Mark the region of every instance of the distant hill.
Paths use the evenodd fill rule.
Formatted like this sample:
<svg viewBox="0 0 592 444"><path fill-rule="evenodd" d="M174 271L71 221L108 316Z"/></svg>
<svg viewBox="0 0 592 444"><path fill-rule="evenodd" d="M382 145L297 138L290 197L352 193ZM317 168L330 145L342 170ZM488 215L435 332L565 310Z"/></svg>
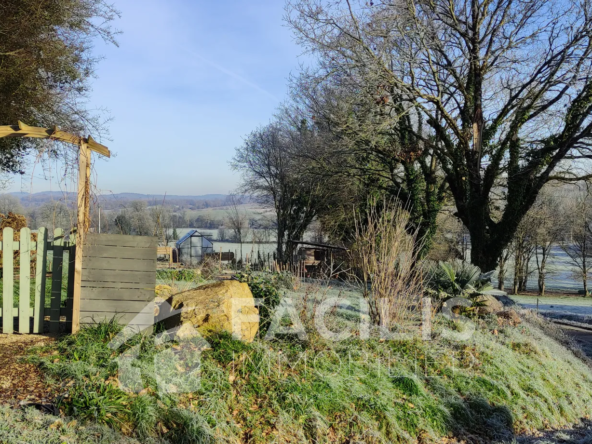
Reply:
<svg viewBox="0 0 592 444"><path fill-rule="evenodd" d="M171 195L160 195L133 193L118 193L114 194L104 194L95 197L104 209L119 207L123 204L133 201L146 201L149 205L161 205L177 207L190 208L204 208L222 206L227 203L227 195L223 194L211 194L191 196ZM6 193L19 198L23 207L32 208L40 206L49 201L75 202L77 197L75 192L46 191L48 192L29 193L19 192Z"/></svg>
<svg viewBox="0 0 592 444"><path fill-rule="evenodd" d="M211 194L192 196L170 195L157 195L134 193L119 193L115 194L106 194L98 196L100 200L108 200L112 199L116 200L120 199L131 200L159 200L161 201L166 198L166 200L213 200L226 199L228 196L224 194ZM52 200L76 197L76 193L70 192L48 191L46 192L29 193L19 192L6 193L21 199L40 200Z"/></svg>

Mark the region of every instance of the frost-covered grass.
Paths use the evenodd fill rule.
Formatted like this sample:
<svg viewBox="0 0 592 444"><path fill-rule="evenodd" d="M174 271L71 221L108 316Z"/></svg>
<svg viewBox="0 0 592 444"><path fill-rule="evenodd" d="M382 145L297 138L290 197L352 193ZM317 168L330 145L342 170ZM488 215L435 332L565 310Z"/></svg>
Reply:
<svg viewBox="0 0 592 444"><path fill-rule="evenodd" d="M452 322L436 317L432 341L423 341L419 333L407 339L384 340L374 335L368 340L361 340L358 331L348 340L335 342L324 339L313 330L312 309L328 297L344 296L355 304L359 294L352 288L302 284L297 292L286 294L298 299L297 308L309 335L305 342L288 335L272 341L257 340L250 344L241 343L222 333L207 338L211 348L200 353L197 341L180 344L155 340L155 336L137 337L115 352L107 346L121 328L114 324L103 324L62 340L36 352L31 358L53 379L65 384L59 406L64 414L84 424L102 423L138 440L158 439L164 442L308 442L323 443L346 442L384 443L397 442L438 442L443 437L463 439L510 440L514 434L567 426L592 413L592 372L586 364L544 332L544 324L535 318L517 326L501 325L495 317L476 321L476 331L469 340L456 342L441 338L442 328L454 329ZM139 352L132 366L142 372L143 378L135 393L123 392L117 384L117 357L134 350ZM200 384L189 394L165 394L155 375L155 363L167 377L168 387L180 387L200 355ZM359 312L354 309L340 309L330 313L329 327L338 329L358 325Z"/></svg>
<svg viewBox="0 0 592 444"><path fill-rule="evenodd" d="M127 437L108 427L96 424L81 424L75 420L68 420L50 415L44 414L32 408L27 410L14 410L7 406L0 406L0 441L4 444L73 444L77 443L100 444L140 444L137 440Z"/></svg>

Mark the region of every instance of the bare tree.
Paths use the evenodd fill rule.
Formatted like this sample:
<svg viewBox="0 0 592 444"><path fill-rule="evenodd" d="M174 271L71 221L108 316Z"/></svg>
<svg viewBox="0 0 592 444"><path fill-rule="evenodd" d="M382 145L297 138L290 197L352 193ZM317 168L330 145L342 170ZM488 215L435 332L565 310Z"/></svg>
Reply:
<svg viewBox="0 0 592 444"><path fill-rule="evenodd" d="M228 198L229 208L227 212L226 221L234 236L234 240L240 244L240 258L242 261L243 255L243 244L249 232L249 220L248 215L244 209L240 207L242 203L241 197L235 194L231 194Z"/></svg>
<svg viewBox="0 0 592 444"><path fill-rule="evenodd" d="M524 217L516 231L513 241L514 271L514 277L512 293L517 294L526 290L528 278L531 273L531 261L534 256L536 249L534 218Z"/></svg>
<svg viewBox="0 0 592 444"><path fill-rule="evenodd" d="M58 201L52 201L44 204L38 209L37 213L36 221L39 227L45 227L49 229L51 234L55 228L61 228L67 231L76 224L76 211L72 208L68 207L64 202Z"/></svg>
<svg viewBox="0 0 592 444"><path fill-rule="evenodd" d="M543 192L539 194L538 200L528 213L532 213L535 220L535 241L536 245L535 254L538 277L538 290L540 295L545 295L546 284L545 282L548 271L548 264L552 254L552 250L559 242L563 236L565 228L562 222L564 218L560 216L562 210L558 196L553 190L543 189Z"/></svg>
<svg viewBox="0 0 592 444"><path fill-rule="evenodd" d="M122 210L122 214L125 214L131 224L132 235L147 236L153 235L154 231L154 226L151 218L148 212L147 202L143 201L132 201L126 209Z"/></svg>
<svg viewBox="0 0 592 444"><path fill-rule="evenodd" d="M314 129L302 121L297 128L277 122L255 131L249 135L242 146L238 148L232 163L233 168L243 173L242 191L256 197L260 202L273 208L276 216L277 230L277 256L280 261L292 261L294 244L290 240L301 240L306 230L324 204L322 179L317 176L308 175L302 168L302 156L310 146L316 143Z"/></svg>
<svg viewBox="0 0 592 444"><path fill-rule="evenodd" d="M513 242L504 249L500 257L498 269L498 289L503 291L505 287L505 280L508 267L509 261L513 254Z"/></svg>
<svg viewBox="0 0 592 444"><path fill-rule="evenodd" d="M223 241L226 240L226 227L223 225L222 225L218 228L217 233L217 237L219 241Z"/></svg>
<svg viewBox="0 0 592 444"><path fill-rule="evenodd" d="M591 230L592 218L592 197L589 190L572 193L575 195L567 205L566 209L569 215L570 227L569 225L567 235L561 247L568 257L573 266L577 269L577 274L581 279L583 284L584 294L588 296L588 280L590 272L592 269L592 234Z"/></svg>
<svg viewBox="0 0 592 444"><path fill-rule="evenodd" d="M6 215L10 212L17 214L23 214L24 210L18 198L12 195L8 194L2 194L0 197L0 214L4 214Z"/></svg>
<svg viewBox="0 0 592 444"><path fill-rule="evenodd" d="M153 235L156 236L161 243L166 246L173 238L173 224L172 211L170 207L165 206L165 201L163 200L162 204L152 206L149 211L154 229Z"/></svg>
<svg viewBox="0 0 592 444"><path fill-rule="evenodd" d="M359 2L354 4L351 0L293 0L288 3L286 19L302 45L318 58L318 77L364 78L378 100L401 116L410 115L414 124L406 127L433 155L453 197L458 215L471 234L471 261L485 271L495 269L504 249L512 240L520 222L545 184L554 180L572 182L591 176L581 168L590 166L592 134L592 66L589 62L592 51L592 5L589 1L571 0L423 0ZM430 176L419 170L426 180ZM497 193L501 186L507 192ZM361 88L360 94L370 94Z"/></svg>

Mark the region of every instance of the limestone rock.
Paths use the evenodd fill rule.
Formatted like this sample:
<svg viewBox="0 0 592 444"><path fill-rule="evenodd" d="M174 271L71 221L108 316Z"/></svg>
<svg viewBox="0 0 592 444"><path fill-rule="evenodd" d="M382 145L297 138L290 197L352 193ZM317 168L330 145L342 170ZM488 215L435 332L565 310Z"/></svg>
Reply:
<svg viewBox="0 0 592 444"><path fill-rule="evenodd" d="M475 302L481 306L477 309L478 315L485 315L489 314L496 313L503 310L504 308L503 304L496 299L493 295L487 295L483 294L485 295L480 295L475 298Z"/></svg>
<svg viewBox="0 0 592 444"><path fill-rule="evenodd" d="M164 324L167 329L188 324L194 327L202 335L206 335L211 332L217 332L226 331L233 334L236 338L250 343L255 337L259 328L258 315L258 310L251 292L247 284L236 281L220 281L170 296L160 307L159 319L163 320ZM167 310L173 310L171 315Z"/></svg>

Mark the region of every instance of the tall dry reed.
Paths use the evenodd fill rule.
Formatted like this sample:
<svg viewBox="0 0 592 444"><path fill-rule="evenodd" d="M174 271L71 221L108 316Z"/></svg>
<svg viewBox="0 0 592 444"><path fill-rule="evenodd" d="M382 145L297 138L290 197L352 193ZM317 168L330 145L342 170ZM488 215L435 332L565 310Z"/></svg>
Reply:
<svg viewBox="0 0 592 444"><path fill-rule="evenodd" d="M357 279L362 285L365 297L369 305L371 319L375 324L389 329L409 322L419 311L420 300L423 293L423 280L420 266L416 266L418 258L416 244L421 241L415 231L409 232L409 213L399 204L393 202L376 200L368 203L365 213L357 212L355 216L355 226L354 241L351 251L352 264L357 271Z"/></svg>

